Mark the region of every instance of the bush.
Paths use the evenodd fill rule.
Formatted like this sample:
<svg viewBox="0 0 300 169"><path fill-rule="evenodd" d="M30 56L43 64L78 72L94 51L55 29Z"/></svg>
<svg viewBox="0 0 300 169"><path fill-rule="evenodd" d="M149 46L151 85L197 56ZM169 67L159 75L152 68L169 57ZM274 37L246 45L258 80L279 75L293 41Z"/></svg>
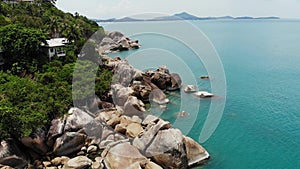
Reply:
<svg viewBox="0 0 300 169"><path fill-rule="evenodd" d="M0 89L0 127L1 134L0 137L3 138L9 136L16 137L20 137L29 135L34 130L39 127L42 127L46 125L48 121L46 105L47 98L44 97L45 89L30 79L26 78L20 78L15 76L11 76L1 72L0 75L1 80Z"/></svg>

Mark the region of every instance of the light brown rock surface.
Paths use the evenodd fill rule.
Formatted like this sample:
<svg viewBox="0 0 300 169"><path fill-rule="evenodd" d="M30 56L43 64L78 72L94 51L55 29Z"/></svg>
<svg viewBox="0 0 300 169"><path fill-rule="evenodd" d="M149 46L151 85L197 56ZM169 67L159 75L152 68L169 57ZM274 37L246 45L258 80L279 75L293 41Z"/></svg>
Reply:
<svg viewBox="0 0 300 169"><path fill-rule="evenodd" d="M92 159L91 161L88 157L84 156L78 156L76 157L71 159L64 165L63 169L83 169L87 168L92 165Z"/></svg>
<svg viewBox="0 0 300 169"><path fill-rule="evenodd" d="M187 155L188 161L188 165L191 166L197 165L202 163L209 158L209 155L207 151L199 144L192 139L188 137L185 136L184 139L185 147Z"/></svg>
<svg viewBox="0 0 300 169"><path fill-rule="evenodd" d="M130 166L137 162L143 162L147 161L147 158L142 155L138 150L138 149L131 145L130 143L126 142L124 143L120 143L111 147L111 148L108 147L102 154L102 155L104 159L105 166L110 169L124 169L125 166Z"/></svg>
<svg viewBox="0 0 300 169"><path fill-rule="evenodd" d="M132 123L128 125L126 129L126 136L133 138L137 137L139 134L143 132L143 129L141 125L137 123Z"/></svg>
<svg viewBox="0 0 300 169"><path fill-rule="evenodd" d="M183 140L183 136L179 129L169 129L167 130L162 130L158 132L155 138L147 149L146 152L147 156L151 158L154 162L162 166L167 168L186 169L188 166L188 161Z"/></svg>

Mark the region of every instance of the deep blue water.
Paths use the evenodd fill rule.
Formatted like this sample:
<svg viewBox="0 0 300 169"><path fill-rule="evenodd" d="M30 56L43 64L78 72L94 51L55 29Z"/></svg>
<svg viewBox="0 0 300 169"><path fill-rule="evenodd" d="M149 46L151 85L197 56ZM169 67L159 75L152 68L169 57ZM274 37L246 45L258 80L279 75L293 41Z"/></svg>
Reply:
<svg viewBox="0 0 300 169"><path fill-rule="evenodd" d="M196 21L189 23L194 25L206 35L215 48L222 62L226 79L226 96L216 94L215 100L226 103L222 118L217 128L210 138L202 144L211 154L211 158L207 164L198 168L211 169L244 169L261 168L265 169L300 168L300 20L256 20L247 21L240 20L238 21ZM176 39L156 33L144 33L131 36L135 39L139 39L142 48L138 50L112 54L126 58L135 66L142 69L164 65L168 66L172 72L177 72L182 76L184 84L197 84L199 89L210 91L212 83L218 83L218 77L214 77L209 81L200 80L199 76L208 74L207 68L189 48ZM208 114L211 104L211 99L200 99L182 92L173 92L168 95L172 101L165 112L161 112L153 107L150 111L174 123L174 127L181 129L185 133L199 142L200 133ZM147 22L143 23L122 23L118 26L121 32L125 28L154 27L169 27L170 31L179 30L185 34L187 38L196 39L194 32L182 30L180 24L176 22ZM177 118L177 112L182 110L189 112L189 116L182 118ZM107 30L114 30L107 25Z"/></svg>

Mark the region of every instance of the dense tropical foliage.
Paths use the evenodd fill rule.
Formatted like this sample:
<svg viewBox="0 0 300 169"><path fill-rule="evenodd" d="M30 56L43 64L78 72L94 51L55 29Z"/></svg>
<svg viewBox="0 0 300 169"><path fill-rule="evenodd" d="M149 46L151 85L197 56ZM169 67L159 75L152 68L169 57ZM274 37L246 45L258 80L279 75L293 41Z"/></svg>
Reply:
<svg viewBox="0 0 300 169"><path fill-rule="evenodd" d="M73 104L74 101L80 102L85 100L95 94L100 97L108 93L112 76L112 72L108 70L101 68L98 63L90 59L84 59L77 61L77 56L87 40L93 33L98 32L96 36L100 36L104 33L103 29L94 22L89 20L85 17L78 14L73 15L69 13L64 13L54 6L55 1L43 0L37 0L32 3L22 3L10 4L0 1L0 48L4 50L5 64L4 71L0 71L0 139L10 137L14 137L18 138L29 135L38 128L47 128L52 119L63 116ZM56 37L65 37L72 43L66 46L67 56L62 58L53 58L50 62L41 49L48 39ZM96 52L91 54L86 53L86 58L99 58L99 56ZM78 88L80 90L74 90L74 86ZM92 45L90 49L96 49Z"/></svg>
<svg viewBox="0 0 300 169"><path fill-rule="evenodd" d="M33 73L37 71L39 67L47 61L47 60L41 49L41 45L46 43L47 35L38 29L28 28L18 25L11 24L1 27L0 28L0 44L1 48L5 51L6 67L11 69L14 74L19 74L25 71L28 73Z"/></svg>

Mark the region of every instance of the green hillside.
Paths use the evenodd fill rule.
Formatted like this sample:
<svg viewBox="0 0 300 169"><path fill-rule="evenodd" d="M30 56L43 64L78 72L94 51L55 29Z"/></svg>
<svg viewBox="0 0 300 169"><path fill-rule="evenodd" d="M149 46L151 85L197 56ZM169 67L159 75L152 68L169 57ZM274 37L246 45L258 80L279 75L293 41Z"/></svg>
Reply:
<svg viewBox="0 0 300 169"><path fill-rule="evenodd" d="M88 38L98 30L98 35L104 34L103 28L97 25L97 23L77 14L73 15L57 9L53 2L37 0L32 3L10 3L0 2L0 47L3 52L0 52L5 61L4 69L0 73L0 139L10 137L19 138L30 135L38 128L47 128L52 120L65 114L73 105L73 99L86 99L91 96L84 91L72 97L72 89L73 71L77 60L77 56ZM62 37L67 38L69 42L66 47L66 56L60 58L54 57L50 60L46 57L42 51L43 47L47 39L57 38ZM112 71L98 68L96 80L92 79L91 82L95 80L96 93L99 97L108 93L112 76ZM83 70L88 70L93 63L89 61L80 61L76 66ZM77 74L77 79L90 78L85 76L85 71Z"/></svg>

